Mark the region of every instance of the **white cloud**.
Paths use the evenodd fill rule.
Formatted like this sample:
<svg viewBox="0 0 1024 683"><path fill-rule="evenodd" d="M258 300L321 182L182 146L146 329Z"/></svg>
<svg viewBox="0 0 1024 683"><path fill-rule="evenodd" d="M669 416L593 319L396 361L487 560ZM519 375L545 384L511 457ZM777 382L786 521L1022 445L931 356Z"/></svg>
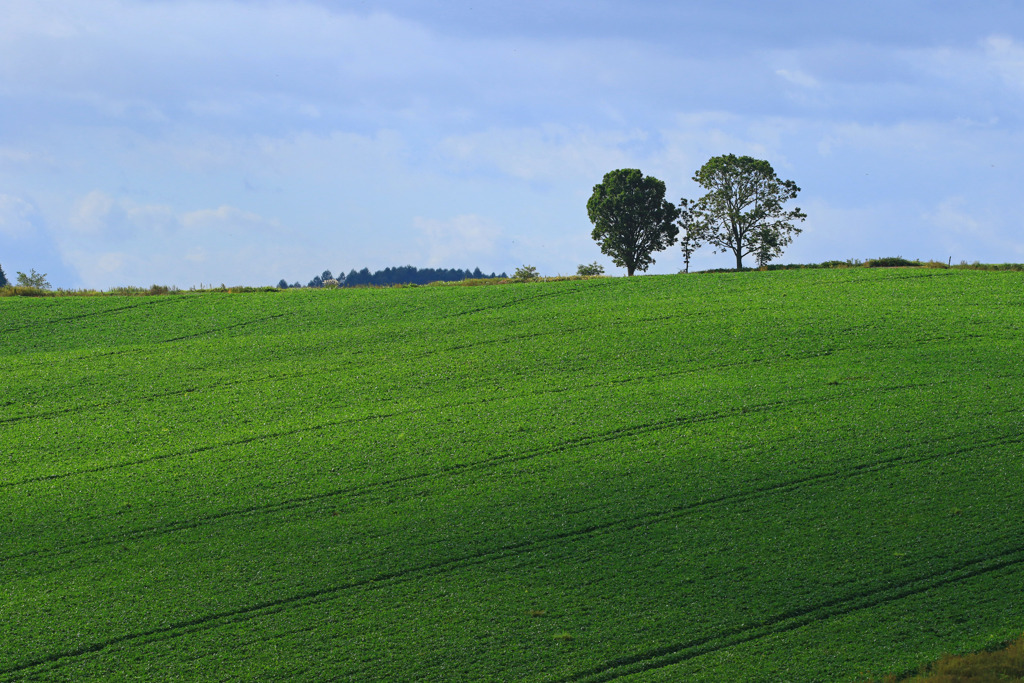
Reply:
<svg viewBox="0 0 1024 683"><path fill-rule="evenodd" d="M64 259L79 272L84 287L104 289L130 284L143 286L154 283L188 287L203 283L254 284L273 284L299 267L310 268L304 262L301 251L290 239L289 231L277 221L236 207L226 205L215 208L181 212L165 205L148 205L94 191L75 202L69 222L71 229L57 235L57 242Z"/></svg>
<svg viewBox="0 0 1024 683"><path fill-rule="evenodd" d="M460 215L448 220L440 220L416 217L412 223L419 235L417 241L429 267L453 267L451 263L461 263L467 260L474 261L481 258L490 256L494 253L497 241L503 232L501 227L489 219L476 215Z"/></svg>
<svg viewBox="0 0 1024 683"><path fill-rule="evenodd" d="M186 213L182 215L180 221L182 226L187 229L200 232L226 231L231 232L258 233L276 230L281 228L276 221L265 219L254 213L245 211L229 206L222 206L216 209L206 209Z"/></svg>
<svg viewBox="0 0 1024 683"><path fill-rule="evenodd" d="M38 209L33 203L17 196L0 194L0 234L14 242L22 242L34 238L37 234L36 223L38 219Z"/></svg>
<svg viewBox="0 0 1024 683"><path fill-rule="evenodd" d="M1005 82L1019 90L1024 91L1024 47L1008 36L991 36L984 43L985 56L993 69Z"/></svg>
<svg viewBox="0 0 1024 683"><path fill-rule="evenodd" d="M628 163L630 146L644 142L649 135L642 130L612 131L596 131L551 125L544 125L534 128L496 128L469 134L448 136L439 145L439 151L455 163L455 169L493 169L518 180L560 184L572 178L585 177L593 178L599 172L594 182L599 181L604 172Z"/></svg>
<svg viewBox="0 0 1024 683"><path fill-rule="evenodd" d="M99 191L93 191L77 201L69 221L70 226L83 233L96 234L104 232L111 213L114 209L115 205L113 198Z"/></svg>
<svg viewBox="0 0 1024 683"><path fill-rule="evenodd" d="M126 199L116 199L100 191L92 191L75 202L68 224L77 232L92 238L127 240L142 237L159 237L174 233L176 218L171 208L164 205L141 205Z"/></svg>
<svg viewBox="0 0 1024 683"><path fill-rule="evenodd" d="M820 86L818 80L806 73L800 70L778 69L775 72L779 77L792 84L805 88L815 88Z"/></svg>
<svg viewBox="0 0 1024 683"><path fill-rule="evenodd" d="M990 210L970 211L968 199L962 196L953 196L942 200L934 209L923 214L922 219L933 228L935 241L946 250L955 262L981 260L977 255L981 253L998 254L994 260L1004 262L1024 262L1024 243L1011 237L1000 217L992 214Z"/></svg>

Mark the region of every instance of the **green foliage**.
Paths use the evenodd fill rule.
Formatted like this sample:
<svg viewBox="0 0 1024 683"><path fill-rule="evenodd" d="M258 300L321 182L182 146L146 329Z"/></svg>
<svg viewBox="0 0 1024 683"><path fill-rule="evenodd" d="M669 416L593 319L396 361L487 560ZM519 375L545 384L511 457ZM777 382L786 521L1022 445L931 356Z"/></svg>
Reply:
<svg viewBox="0 0 1024 683"><path fill-rule="evenodd" d="M798 208L784 210L783 205L787 200L795 198L800 189L792 180L779 180L769 162L746 156L739 157L730 154L712 158L698 170L693 180L709 191L692 205L692 222L696 234L719 252L731 251L735 255L737 271L743 268L742 258L747 255L754 255L760 267L781 255L783 250L801 230L794 225L794 221L803 221L807 216Z"/></svg>
<svg viewBox="0 0 1024 683"><path fill-rule="evenodd" d="M17 272L17 282L18 286L44 290L48 290L52 287L46 279L46 274L38 274L35 269L31 269L29 275L22 272Z"/></svg>
<svg viewBox="0 0 1024 683"><path fill-rule="evenodd" d="M514 280L519 281L531 281L539 279L539 274L537 270L534 266L524 265L515 270L513 277Z"/></svg>
<svg viewBox="0 0 1024 683"><path fill-rule="evenodd" d="M62 296L0 299L0 489L0 680L151 679L208 680L468 680L851 681L912 669L944 652L968 652L1020 635L1024 600L1022 425L1022 273L961 270L835 268L713 275L578 279L533 286L431 287L265 293L183 292L173 296Z"/></svg>
<svg viewBox="0 0 1024 683"><path fill-rule="evenodd" d="M582 276L596 276L603 275L605 271L603 265L602 265L596 261L590 264L582 264L578 266L577 275Z"/></svg>
<svg viewBox="0 0 1024 683"><path fill-rule="evenodd" d="M677 226L679 230L679 240L684 258L685 268L683 272L688 273L692 256L702 245L702 228L694 222L694 207L688 199L682 198L679 203L679 216L677 220Z"/></svg>
<svg viewBox="0 0 1024 683"><path fill-rule="evenodd" d="M910 267L921 266L922 262L908 260L898 256L894 257L883 257L867 260L864 265L868 267Z"/></svg>
<svg viewBox="0 0 1024 683"><path fill-rule="evenodd" d="M0 267L0 287L4 287L10 284L1 266Z"/></svg>
<svg viewBox="0 0 1024 683"><path fill-rule="evenodd" d="M665 183L655 177L645 176L637 169L619 169L605 174L603 181L595 186L587 205L588 215L594 226L591 237L600 244L601 252L611 257L616 266L627 268L627 276L632 276L636 270L645 271L655 262L651 254L673 245L679 228L673 223L679 215L678 209L665 199Z"/></svg>

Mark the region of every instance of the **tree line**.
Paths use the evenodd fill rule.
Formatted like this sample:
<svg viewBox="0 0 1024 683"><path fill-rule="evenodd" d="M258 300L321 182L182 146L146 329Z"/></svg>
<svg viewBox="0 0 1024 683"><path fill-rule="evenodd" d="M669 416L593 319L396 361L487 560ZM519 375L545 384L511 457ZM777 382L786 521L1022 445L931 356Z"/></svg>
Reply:
<svg viewBox="0 0 1024 683"><path fill-rule="evenodd" d="M768 161L730 154L711 158L692 178L708 192L695 202L683 197L677 206L665 200L666 188L662 180L642 174L638 169L620 169L607 173L595 188L587 205L588 215L594 226L592 236L617 266L626 268L630 277L636 270L645 271L654 261L652 254L670 247L679 239L688 272L690 260L697 249L706 244L714 247L715 252L733 252L737 270L743 269L743 257L753 255L761 267L777 257L801 230L793 224L807 217L799 208L784 210L782 205L801 191L792 180L780 180Z"/></svg>
<svg viewBox="0 0 1024 683"><path fill-rule="evenodd" d="M493 272L488 275L482 272L479 267L472 270L464 269L418 268L410 265L398 267L389 267L372 273L367 267L357 271L353 269L347 275L342 272L335 276L329 269L312 278L304 287L320 288L326 286L348 287L365 286L387 286L405 284L418 284L423 285L438 281L449 282L470 279L483 279L508 278L506 273L497 274ZM277 287L282 289L303 287L299 281L290 284L282 278Z"/></svg>

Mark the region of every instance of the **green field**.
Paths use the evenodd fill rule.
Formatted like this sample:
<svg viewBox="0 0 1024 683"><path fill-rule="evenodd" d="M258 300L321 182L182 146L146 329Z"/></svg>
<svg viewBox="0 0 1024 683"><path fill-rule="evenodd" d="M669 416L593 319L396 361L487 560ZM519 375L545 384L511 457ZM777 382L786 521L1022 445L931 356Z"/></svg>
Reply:
<svg viewBox="0 0 1024 683"><path fill-rule="evenodd" d="M1024 273L905 269L845 269L615 278L493 286L0 299L0 680L152 680L847 681L910 669L945 652L973 651L1020 635L1024 621Z"/></svg>

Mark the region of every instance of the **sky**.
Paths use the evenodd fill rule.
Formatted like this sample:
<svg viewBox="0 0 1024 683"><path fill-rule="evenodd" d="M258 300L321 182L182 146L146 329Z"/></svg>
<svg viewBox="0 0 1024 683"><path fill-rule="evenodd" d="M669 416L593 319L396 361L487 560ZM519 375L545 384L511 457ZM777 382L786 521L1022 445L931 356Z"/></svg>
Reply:
<svg viewBox="0 0 1024 683"><path fill-rule="evenodd" d="M938 0L764 1L460 0L0 0L0 265L10 280L31 269L47 274L52 287L263 285L309 280L321 272L406 265L510 272L530 264L543 275L574 274L579 265L599 261L610 275L624 275L593 241L585 203L607 171L634 167L665 182L670 202L703 194L692 175L711 157L730 153L763 159L802 189L794 205L808 214L802 231L777 262L802 263L894 256L945 261L1024 262L1024 8L1013 1L949 2ZM648 273L676 273L685 266L677 245L658 254ZM703 248L690 264L692 269L733 267L735 258Z"/></svg>

